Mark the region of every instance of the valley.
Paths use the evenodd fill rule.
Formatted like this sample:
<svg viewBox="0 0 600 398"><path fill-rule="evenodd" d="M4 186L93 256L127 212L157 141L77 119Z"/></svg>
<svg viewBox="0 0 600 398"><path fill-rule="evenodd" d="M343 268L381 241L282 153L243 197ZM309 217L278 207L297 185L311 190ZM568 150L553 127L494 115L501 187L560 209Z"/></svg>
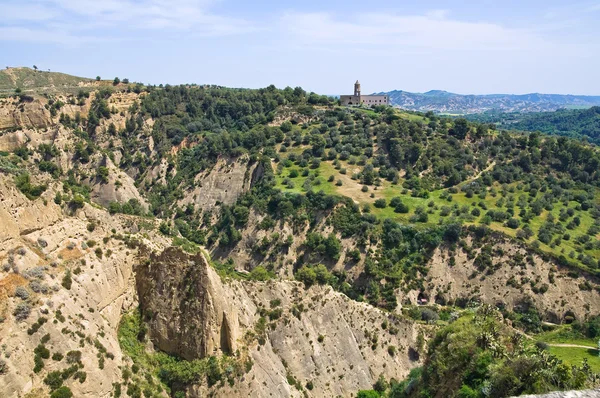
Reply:
<svg viewBox="0 0 600 398"><path fill-rule="evenodd" d="M595 350L600 333L600 154L597 147L572 138L505 131L500 126L388 107L341 107L336 99L294 88L235 89L209 85L153 86L119 81L82 79L22 68L0 72L0 202L0 396L198 397L205 396L355 396L360 397L475 396L486 389L498 397L596 387L600 368Z"/></svg>

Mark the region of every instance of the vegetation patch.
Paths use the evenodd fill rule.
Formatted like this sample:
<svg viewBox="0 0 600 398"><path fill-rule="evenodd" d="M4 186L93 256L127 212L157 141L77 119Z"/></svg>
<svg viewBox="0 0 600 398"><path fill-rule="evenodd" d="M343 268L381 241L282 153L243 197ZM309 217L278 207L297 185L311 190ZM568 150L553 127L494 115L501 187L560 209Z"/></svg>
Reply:
<svg viewBox="0 0 600 398"><path fill-rule="evenodd" d="M118 337L122 350L134 361L131 370L124 368L127 389L134 391L147 391L151 394L165 390L173 394L184 393L187 386L194 384L206 384L210 387L215 386L221 386L225 383L233 385L235 381L247 372L245 364L239 353L234 356L211 357L189 361L161 352L148 353L145 349L145 340L147 336L147 328L141 318L139 311L135 311L123 317L119 326Z"/></svg>

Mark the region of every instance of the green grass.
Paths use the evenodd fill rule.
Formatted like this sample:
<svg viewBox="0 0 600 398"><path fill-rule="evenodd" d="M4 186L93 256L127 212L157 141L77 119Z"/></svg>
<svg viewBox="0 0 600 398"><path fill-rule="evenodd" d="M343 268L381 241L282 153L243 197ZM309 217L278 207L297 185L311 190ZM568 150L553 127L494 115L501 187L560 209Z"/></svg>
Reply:
<svg viewBox="0 0 600 398"><path fill-rule="evenodd" d="M580 333L572 329L572 325L560 325L553 330L536 335L534 339L550 344L568 344L592 347L597 347L599 342L595 339L587 338ZM585 357L588 361L594 372L600 372L600 358L598 354L598 350L594 348L589 349L576 347L555 347L551 346L548 351L569 365L573 365L580 366Z"/></svg>
<svg viewBox="0 0 600 398"><path fill-rule="evenodd" d="M596 349L592 349L569 347L550 347L549 352L554 355L568 365L577 366L581 366L584 358L587 360L593 372L598 373L600 372L600 358Z"/></svg>
<svg viewBox="0 0 600 398"><path fill-rule="evenodd" d="M302 168L296 165L294 165L288 168L284 168L281 174L276 175L277 188L284 192L295 193L305 193L306 191L303 186L308 176L302 176ZM331 163L322 161L318 169L312 169L309 167L303 168L309 170L310 175L316 175L320 184L313 184L313 190L318 191L322 190L327 194L333 194L337 193L335 182L337 179L332 182L328 182L328 177L331 175L336 175L340 173L335 169ZM289 177L291 170L296 170L300 174L294 178L290 178L294 185L294 187L290 189L288 186L283 184L283 180ZM298 153L300 153L306 148L300 148Z"/></svg>
<svg viewBox="0 0 600 398"><path fill-rule="evenodd" d="M594 347L597 347L598 341L592 338L587 338L580 333L572 329L571 325L560 325L553 330L536 335L536 340L552 344L569 344L582 345Z"/></svg>
<svg viewBox="0 0 600 398"><path fill-rule="evenodd" d="M185 238L181 237L174 237L172 242L173 246L175 246L179 247L184 251L191 254L197 254L200 250L200 246L192 242Z"/></svg>
<svg viewBox="0 0 600 398"><path fill-rule="evenodd" d="M33 91L48 92L76 92L80 89L77 85L81 82L93 81L92 79L84 78L56 72L38 71L37 72L30 68L12 68L0 70L0 93L7 94L13 94L16 88L21 88L25 93Z"/></svg>
<svg viewBox="0 0 600 398"><path fill-rule="evenodd" d="M468 199L465 192L454 193L450 202L440 197L445 190L441 189L429 192L429 198L412 197L410 192L403 194L402 178L396 186L384 179L379 187L370 186L368 192L361 192L361 181L351 180L352 173L363 167L351 164L346 161L340 161L340 166L348 171L344 176L333 165L331 161L321 161L320 166L316 169L305 168L313 175L317 175L321 183L312 187L316 191L322 190L327 194L335 194L349 197L361 205L371 204L371 213L382 219L389 218L402 223L408 224L417 207L422 206L428 213L428 222L416 224L417 228L435 225L451 217L442 217L439 212L443 206L453 207L456 203L459 207L467 206L470 212L475 207L479 207L481 214L477 217L467 217L462 221L466 224L479 224L488 210L506 210L505 206L500 208L497 203L501 198L502 186L497 183L492 186L498 193L494 196L489 192L483 200L477 194ZM571 252L576 252L582 246L576 242L575 238L585 233L594 221L588 211L575 210L574 217L578 216L581 220L580 226L573 230L565 230L571 235L571 240L561 240L560 244L553 247L540 242L540 250L558 257L562 255L568 258ZM284 167L280 173L276 175L277 187L284 192L305 193L303 185L307 177L302 176L302 169L297 163L289 167ZM396 196L401 198L404 203L409 206L409 212L405 214L396 213L390 206L383 209L376 208L372 205L377 198L384 198L388 202ZM541 215L534 218L528 223L535 235L526 242L530 244L537 240L537 235L547 218L549 211L544 210ZM512 229L499 222L490 222L489 227L493 230L503 233L511 237L516 237L517 229ZM515 204L519 197L524 195L529 201L529 193L518 189L518 183L507 184L507 189L513 190L506 195L515 197ZM557 202L551 212L558 221L561 208L576 208L578 202L572 201L565 206ZM299 176L291 179L295 187L291 188L283 184L283 180L290 175L290 171L295 169L299 172ZM289 149L287 153L300 154L310 146L301 145ZM583 250L586 254L596 257L600 255L600 250ZM518 214L521 208L515 205L514 214L513 218L522 221ZM571 259L579 268L587 270L586 266L582 264L576 259ZM343 186L335 185L338 178L343 180ZM330 175L335 177L331 183L327 181ZM431 201L434 205L433 212L428 205ZM482 202L487 209L476 206ZM538 192L536 198L540 198L544 192ZM600 194L596 199L596 203L600 203ZM286 153L280 153L285 159ZM406 115L411 116L421 117L417 115Z"/></svg>
<svg viewBox="0 0 600 398"><path fill-rule="evenodd" d="M127 366L123 366L123 372L129 373L130 378L129 383L136 385L144 392L144 396L158 396L165 391L171 393L169 386L180 391L185 390L186 385L195 384L206 380L210 386L227 381L231 386L252 368L252 360L247 356L247 351L237 352L235 356L211 356L200 359L185 360L158 350L150 352L146 350L146 344L139 339L148 332L138 309L123 316L119 325L118 334L119 343L124 353L131 358L134 364L130 372Z"/></svg>

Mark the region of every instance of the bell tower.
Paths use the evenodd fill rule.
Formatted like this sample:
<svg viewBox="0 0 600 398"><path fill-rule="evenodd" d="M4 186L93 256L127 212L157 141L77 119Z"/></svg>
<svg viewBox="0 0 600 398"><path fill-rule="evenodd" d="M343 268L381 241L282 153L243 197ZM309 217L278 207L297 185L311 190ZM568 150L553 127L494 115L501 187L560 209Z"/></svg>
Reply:
<svg viewBox="0 0 600 398"><path fill-rule="evenodd" d="M359 81L357 80L354 85L354 96L356 96L360 97L361 93L361 89Z"/></svg>

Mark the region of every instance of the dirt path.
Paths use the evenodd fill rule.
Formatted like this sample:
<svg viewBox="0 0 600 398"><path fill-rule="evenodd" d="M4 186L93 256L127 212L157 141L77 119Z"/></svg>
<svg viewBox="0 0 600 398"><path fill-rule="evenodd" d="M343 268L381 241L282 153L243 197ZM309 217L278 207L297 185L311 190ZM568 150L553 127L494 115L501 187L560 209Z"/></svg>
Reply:
<svg viewBox="0 0 600 398"><path fill-rule="evenodd" d="M557 347L578 348L583 348L588 349L599 350L598 346L591 346L574 344L564 343L549 343L545 342L548 346L553 347ZM531 336L521 331L517 331L526 338L530 340L536 340Z"/></svg>
<svg viewBox="0 0 600 398"><path fill-rule="evenodd" d="M583 345L572 344L554 343L546 343L551 347L563 347L580 348L584 348L589 349L598 350L598 347L589 346Z"/></svg>
<svg viewBox="0 0 600 398"><path fill-rule="evenodd" d="M470 183L476 180L485 172L492 170L492 169L496 164L496 162L495 161L491 161L493 162L474 176L460 183L460 186L462 186Z"/></svg>

